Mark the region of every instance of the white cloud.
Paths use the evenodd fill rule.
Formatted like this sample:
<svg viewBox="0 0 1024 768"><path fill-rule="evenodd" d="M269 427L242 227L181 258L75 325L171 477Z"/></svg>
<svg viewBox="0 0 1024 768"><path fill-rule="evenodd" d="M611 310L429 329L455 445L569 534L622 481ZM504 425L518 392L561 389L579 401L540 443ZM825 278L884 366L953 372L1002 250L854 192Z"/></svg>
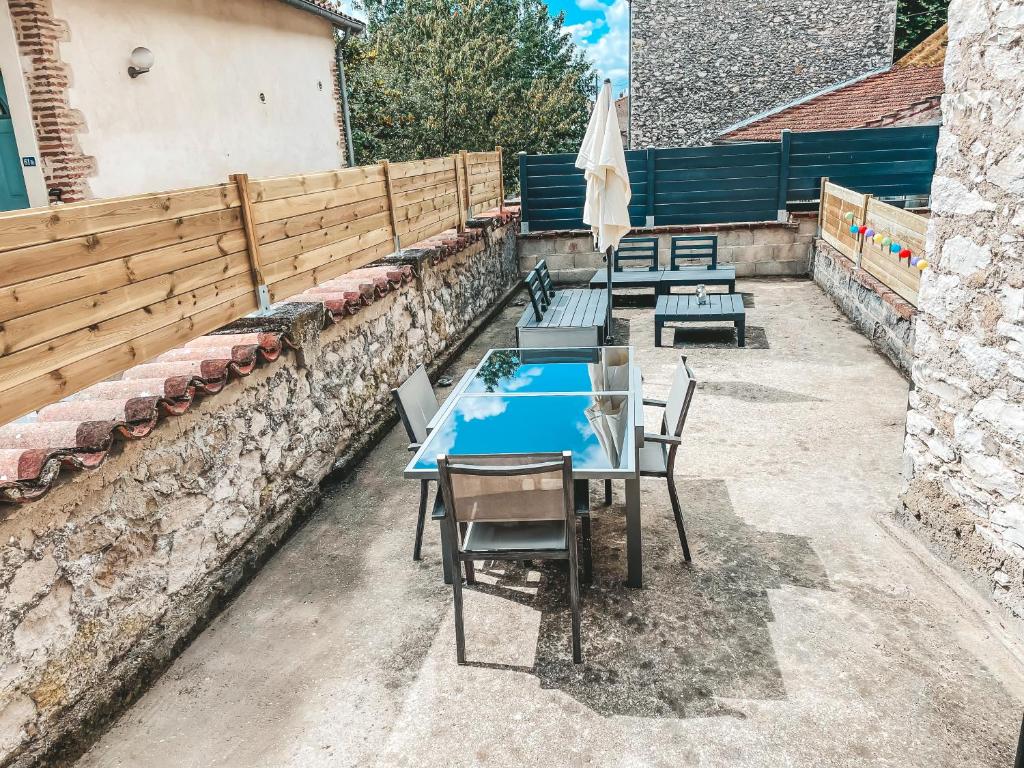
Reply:
<svg viewBox="0 0 1024 768"><path fill-rule="evenodd" d="M602 78L609 78L612 82L615 97L628 86L628 57L629 41L628 36L629 6L627 0L615 0L609 5L602 4L597 0L576 0L577 6L584 10L599 10L603 15L603 19L597 21L595 27L582 37L574 33L573 37L578 46L583 49L595 66ZM593 35L594 29L607 30L599 36ZM569 25L573 27L580 27L585 25Z"/></svg>
<svg viewBox="0 0 1024 768"><path fill-rule="evenodd" d="M575 43L581 47L585 47L590 41L589 39L595 30L602 28L605 23L601 20L593 20L575 24L564 25L563 30L571 35Z"/></svg>

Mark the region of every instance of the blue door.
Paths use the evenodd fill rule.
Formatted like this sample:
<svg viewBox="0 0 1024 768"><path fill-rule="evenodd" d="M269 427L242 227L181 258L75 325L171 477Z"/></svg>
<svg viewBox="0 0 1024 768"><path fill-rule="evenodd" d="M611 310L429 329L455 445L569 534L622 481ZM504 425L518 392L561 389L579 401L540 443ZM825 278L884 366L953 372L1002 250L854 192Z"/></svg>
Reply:
<svg viewBox="0 0 1024 768"><path fill-rule="evenodd" d="M2 74L0 72L0 211L25 208L30 207L23 175L20 157L16 143L13 125Z"/></svg>

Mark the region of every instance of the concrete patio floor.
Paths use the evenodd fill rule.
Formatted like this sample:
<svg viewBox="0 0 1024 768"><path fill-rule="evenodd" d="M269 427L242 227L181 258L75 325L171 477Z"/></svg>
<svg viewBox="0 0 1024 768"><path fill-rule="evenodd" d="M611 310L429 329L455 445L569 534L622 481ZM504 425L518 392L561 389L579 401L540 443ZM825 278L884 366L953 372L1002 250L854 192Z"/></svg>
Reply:
<svg viewBox="0 0 1024 768"><path fill-rule="evenodd" d="M465 596L469 666L456 665L450 589L441 582L437 527L428 525L423 563L410 560L418 484L400 479L407 458L405 434L397 427L236 599L80 761L79 766L759 766L1009 766L1024 702L1024 647L964 582L888 521L898 490L907 384L848 324L813 283L795 280L740 281L748 296L748 349L710 342L685 349L700 383L685 436L679 481L694 560L684 567L663 480L643 481L644 590L625 589L621 485L611 508L601 508L595 486L595 584L583 591L583 666L571 664L564 572L487 569ZM617 308L643 367L647 396L664 397L680 349L653 347L653 309ZM452 367L456 377L491 347L508 345L518 308L509 307Z"/></svg>

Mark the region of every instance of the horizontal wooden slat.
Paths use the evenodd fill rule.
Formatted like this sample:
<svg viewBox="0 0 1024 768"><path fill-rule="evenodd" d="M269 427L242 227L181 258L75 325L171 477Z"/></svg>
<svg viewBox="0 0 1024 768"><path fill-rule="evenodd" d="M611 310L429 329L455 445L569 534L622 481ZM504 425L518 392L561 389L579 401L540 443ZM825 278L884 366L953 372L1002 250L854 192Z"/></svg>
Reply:
<svg viewBox="0 0 1024 768"><path fill-rule="evenodd" d="M390 253L393 249L392 242L385 242L327 261L308 270L284 278L269 286L271 300L275 302L284 300L322 283L370 263Z"/></svg>
<svg viewBox="0 0 1024 768"><path fill-rule="evenodd" d="M76 203L53 207L0 213L0 251L83 237L109 230L131 227L230 208L237 208L239 204L236 185L224 184L163 193Z"/></svg>
<svg viewBox="0 0 1024 768"><path fill-rule="evenodd" d="M97 324L83 327L47 342L0 357L0 387L6 389L41 375L52 369L55 359L66 365L105 350L166 325L170 325L231 299L247 294L255 295L250 274L246 272L123 314Z"/></svg>
<svg viewBox="0 0 1024 768"><path fill-rule="evenodd" d="M294 176L290 176L250 181L249 187L253 203L270 201L283 198L329 191L376 182L384 182L383 168L378 165L348 168L322 173Z"/></svg>
<svg viewBox="0 0 1024 768"><path fill-rule="evenodd" d="M0 399L0 423L5 423L42 406L59 400L90 385L106 379L114 372L122 371L153 358L165 351L218 328L256 309L257 305L254 294L245 293L145 334L133 338L127 342L72 362L62 360L42 375L11 387L3 387Z"/></svg>
<svg viewBox="0 0 1024 768"><path fill-rule="evenodd" d="M445 184L455 186L455 170L450 164L447 168L435 172L422 174L398 179L392 179L392 190L394 194Z"/></svg>
<svg viewBox="0 0 1024 768"><path fill-rule="evenodd" d="M403 245L410 245L431 235L419 234L426 228L436 228L431 234L436 234L458 225L458 205L452 204L446 208L429 212L405 221L398 222L398 233L402 240ZM407 235L414 235L412 239Z"/></svg>
<svg viewBox="0 0 1024 768"><path fill-rule="evenodd" d="M320 211L384 196L386 192L384 181L353 185L340 189L285 198L259 203L254 203L252 207L256 226L267 222Z"/></svg>
<svg viewBox="0 0 1024 768"><path fill-rule="evenodd" d="M447 208L453 206L457 203L457 197L454 188L448 193L436 196L429 200L412 204L396 209L395 215L396 221L401 222L409 220L430 212Z"/></svg>
<svg viewBox="0 0 1024 768"><path fill-rule="evenodd" d="M261 246L288 237L294 237L323 228L330 227L387 211L387 197L381 196L324 210L266 222L256 227L257 239Z"/></svg>
<svg viewBox="0 0 1024 768"><path fill-rule="evenodd" d="M386 230L390 232L390 216L386 211L369 216L361 217L351 221L277 241L260 247L261 263L266 266L287 258L296 256L376 230Z"/></svg>
<svg viewBox="0 0 1024 768"><path fill-rule="evenodd" d="M390 172L392 180L404 179L409 177L425 175L437 172L452 170L452 162L450 158L443 157L433 159L396 163L390 164Z"/></svg>
<svg viewBox="0 0 1024 768"><path fill-rule="evenodd" d="M157 276L175 268L183 268L244 250L246 246L243 230L238 229L221 234L173 245L78 269L58 273L31 281L0 288L0 323L50 307Z"/></svg>
<svg viewBox="0 0 1024 768"><path fill-rule="evenodd" d="M269 286L295 275L310 271L334 261L343 260L366 248L382 244L386 245L393 251L393 239L390 229L377 228L369 232L363 233L265 265L263 272Z"/></svg>
<svg viewBox="0 0 1024 768"><path fill-rule="evenodd" d="M108 261L164 246L219 234L239 228L241 224L239 210L232 208L180 218L172 218L147 224L22 248L3 256L3 268L0 272L0 286L8 286L62 272Z"/></svg>

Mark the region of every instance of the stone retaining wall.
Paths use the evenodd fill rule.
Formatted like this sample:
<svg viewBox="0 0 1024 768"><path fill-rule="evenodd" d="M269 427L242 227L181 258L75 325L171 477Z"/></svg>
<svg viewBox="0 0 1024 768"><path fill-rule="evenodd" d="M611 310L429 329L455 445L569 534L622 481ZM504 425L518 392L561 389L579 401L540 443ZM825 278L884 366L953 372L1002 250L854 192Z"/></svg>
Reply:
<svg viewBox="0 0 1024 768"><path fill-rule="evenodd" d="M498 305L518 279L514 223L438 263L420 259L418 280L387 294L355 314L329 325L322 304L288 304L271 318L251 319L248 324L288 331L300 349L261 366L180 416L167 419L144 440L128 443L97 470L74 474L34 504L0 508L0 699L0 766L49 765L62 750L72 751L164 667L318 499L320 482L394 421L390 391L418 365L445 358L464 335L473 320Z"/></svg>
<svg viewBox="0 0 1024 768"><path fill-rule="evenodd" d="M632 231L629 236L645 236L656 235L659 239L659 255L661 266L668 268L671 235L706 233L716 233L719 239L719 263L736 266L738 277L792 275L807 275L809 267L809 258L816 227L816 219L803 217L787 223L772 222L681 227L640 228ZM545 259L555 281L564 284L581 284L587 282L596 270L604 267L602 255L594 250L592 236L585 231L561 231L557 232L533 232L519 236L520 270L525 273L541 259Z"/></svg>
<svg viewBox="0 0 1024 768"><path fill-rule="evenodd" d="M906 301L864 270L857 268L851 260L823 241L817 240L815 246L811 268L812 278L851 321L859 331L909 379L913 359L912 350L916 309Z"/></svg>
<svg viewBox="0 0 1024 768"><path fill-rule="evenodd" d="M1019 621L1024 618L1024 244L1024 15L1021 4L988 0L953 0L949 8L949 44L945 67L945 91L927 251L930 268L923 273L914 348L913 382L905 443L905 488L896 514L957 565L973 576L983 591Z"/></svg>

